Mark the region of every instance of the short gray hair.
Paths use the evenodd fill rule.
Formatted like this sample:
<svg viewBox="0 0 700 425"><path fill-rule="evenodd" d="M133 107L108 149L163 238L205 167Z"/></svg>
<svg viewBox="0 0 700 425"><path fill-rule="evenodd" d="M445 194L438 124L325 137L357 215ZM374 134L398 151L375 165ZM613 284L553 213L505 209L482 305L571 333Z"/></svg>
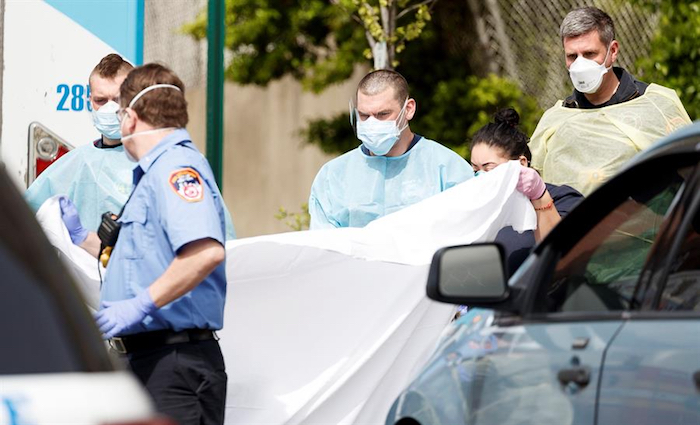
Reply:
<svg viewBox="0 0 700 425"><path fill-rule="evenodd" d="M568 13L562 22L560 29L560 35L562 43L565 38L576 37L597 30L601 41L607 46L614 40L615 36L614 24L612 18L605 12L595 7L582 7L574 10Z"/></svg>
<svg viewBox="0 0 700 425"><path fill-rule="evenodd" d="M394 88L395 99L402 105L409 96L409 90L407 80L399 73L392 70L381 69L369 73L359 82L357 91L370 96L380 93L390 87Z"/></svg>

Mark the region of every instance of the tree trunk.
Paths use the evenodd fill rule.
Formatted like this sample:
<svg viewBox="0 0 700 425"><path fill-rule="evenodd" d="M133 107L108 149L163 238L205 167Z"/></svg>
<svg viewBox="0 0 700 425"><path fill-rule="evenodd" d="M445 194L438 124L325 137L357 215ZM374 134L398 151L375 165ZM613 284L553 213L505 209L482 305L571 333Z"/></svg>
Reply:
<svg viewBox="0 0 700 425"><path fill-rule="evenodd" d="M506 33L503 20L500 13L500 8L496 0L487 0L486 5L490 14L493 18L493 23L495 31L495 36L501 49L501 55L504 59L505 74L516 81L520 82L516 64L516 59L510 46L510 41Z"/></svg>
<svg viewBox="0 0 700 425"><path fill-rule="evenodd" d="M489 73L498 73L498 65L495 60L493 48L490 44L490 40L487 31L485 18L482 12L481 3L479 0L466 0L470 9L476 25L476 32L478 39L478 44L483 55L483 61L479 61L477 73L482 77Z"/></svg>

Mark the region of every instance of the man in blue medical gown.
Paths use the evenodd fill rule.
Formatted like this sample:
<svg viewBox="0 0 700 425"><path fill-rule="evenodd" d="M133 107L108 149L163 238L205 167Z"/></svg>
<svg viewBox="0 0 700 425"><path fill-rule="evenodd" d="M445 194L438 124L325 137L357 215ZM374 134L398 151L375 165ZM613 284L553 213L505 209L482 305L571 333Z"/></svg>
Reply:
<svg viewBox="0 0 700 425"><path fill-rule="evenodd" d="M72 150L60 158L43 172L32 184L25 193L25 198L34 211L38 210L47 199L57 194L66 195L75 203L86 229L96 232L103 212L109 211L118 213L126 201L132 188L132 174L133 164L129 162L124 153L118 119L116 113L119 108L119 87L133 66L117 54L109 54L102 59L91 72L89 79L93 126L100 132L100 138L91 143Z"/></svg>
<svg viewBox="0 0 700 425"><path fill-rule="evenodd" d="M356 94L356 107L351 108L351 119L361 145L324 165L313 182L309 203L309 211L311 216L310 229L346 227L361 227L378 218L399 210L443 191L472 177L473 173L472 167L461 157L449 148L412 132L408 124L416 113L416 101L409 96L408 85L404 77L395 71L379 70L367 74L360 82Z"/></svg>

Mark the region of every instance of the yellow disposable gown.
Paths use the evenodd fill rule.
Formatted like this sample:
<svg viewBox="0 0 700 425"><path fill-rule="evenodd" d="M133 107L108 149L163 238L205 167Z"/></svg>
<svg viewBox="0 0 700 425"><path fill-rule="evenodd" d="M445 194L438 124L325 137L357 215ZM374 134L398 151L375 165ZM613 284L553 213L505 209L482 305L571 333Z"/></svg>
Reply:
<svg viewBox="0 0 700 425"><path fill-rule="evenodd" d="M557 185L567 185L575 188L585 195L589 195L594 189L614 175L621 166L639 152L673 131L692 122L674 90L651 83L642 96L627 102L595 109L578 109L564 107L562 100L545 112L532 136L529 146L532 152L532 167L539 171L545 182Z"/></svg>

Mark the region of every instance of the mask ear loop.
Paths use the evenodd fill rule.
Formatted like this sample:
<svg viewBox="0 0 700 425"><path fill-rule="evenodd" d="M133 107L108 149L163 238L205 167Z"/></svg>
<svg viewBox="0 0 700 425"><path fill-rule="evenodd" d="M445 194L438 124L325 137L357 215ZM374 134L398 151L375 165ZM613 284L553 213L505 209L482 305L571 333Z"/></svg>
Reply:
<svg viewBox="0 0 700 425"><path fill-rule="evenodd" d="M605 65L607 61L607 59L609 55L613 40L612 40L609 45L606 52L606 55L602 64L602 65L608 72L612 67L612 62L610 67L608 67Z"/></svg>
<svg viewBox="0 0 700 425"><path fill-rule="evenodd" d="M402 118L405 118L405 115L407 103L409 99L409 97L407 97L401 110L395 122L397 128L400 134L405 128L409 127L408 126L408 122L406 119L406 123L403 127L399 127L399 123L400 123Z"/></svg>

